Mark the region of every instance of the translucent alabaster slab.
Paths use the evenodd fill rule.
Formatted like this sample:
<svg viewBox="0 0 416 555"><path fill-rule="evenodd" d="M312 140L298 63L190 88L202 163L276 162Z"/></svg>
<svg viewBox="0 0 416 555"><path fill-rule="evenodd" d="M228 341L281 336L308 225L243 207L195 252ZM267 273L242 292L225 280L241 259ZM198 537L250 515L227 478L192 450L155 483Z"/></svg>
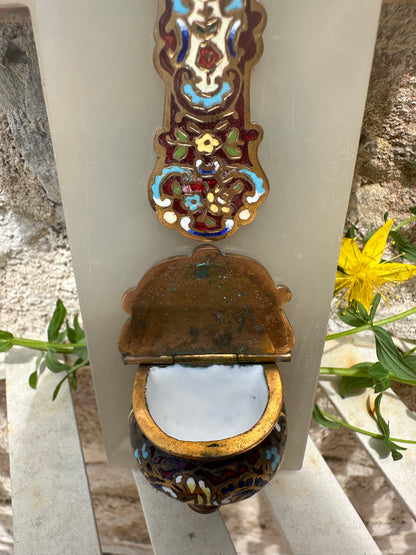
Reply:
<svg viewBox="0 0 416 555"><path fill-rule="evenodd" d="M152 367L149 371L146 387L146 398L150 414L158 426L171 437L186 441L203 441L220 440L243 433L253 427L263 415L268 399L268 389L262 366L258 365L233 366L215 365L207 367L187 367L178 364L167 367Z"/></svg>
<svg viewBox="0 0 416 555"><path fill-rule="evenodd" d="M133 465L126 422L136 370L135 366L123 367L116 341L126 317L119 304L123 292L136 283L152 264L168 256L191 253L197 243L161 226L148 204L147 183L156 158L153 148L153 135L160 124L163 101L163 84L153 67L153 30L158 4L153 0L87 0L27 0L31 13L66 219L105 443L110 463L121 465ZM377 29L381 0L262 0L269 19L263 35L264 52L253 73L250 99L252 120L264 126L264 137L258 156L272 187L267 201L260 207L256 220L218 245L223 251L248 255L262 263L275 281L287 285L294 295L286 311L297 338L291 363L281 365L289 433L284 465L288 469L301 468L308 433L345 216L349 197ZM1 7L15 4L15 0L0 0Z"/></svg>

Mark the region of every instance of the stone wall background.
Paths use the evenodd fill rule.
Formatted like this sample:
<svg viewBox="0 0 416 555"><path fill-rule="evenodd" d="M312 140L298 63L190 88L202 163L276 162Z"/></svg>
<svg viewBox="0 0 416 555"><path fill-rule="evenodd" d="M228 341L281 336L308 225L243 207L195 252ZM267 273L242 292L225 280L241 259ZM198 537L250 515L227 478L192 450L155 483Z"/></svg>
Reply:
<svg viewBox="0 0 416 555"><path fill-rule="evenodd" d="M48 320L59 296L73 313L77 310L77 296L65 226L53 153L35 48L29 16L26 10L0 11L0 54L0 291L0 329L9 329L21 335L42 337Z"/></svg>
<svg viewBox="0 0 416 555"><path fill-rule="evenodd" d="M44 338L46 326L58 297L63 300L71 315L78 311L77 293L64 221L36 54L28 12L0 10L0 327L22 336ZM372 73L346 225L356 224L360 236L383 223L383 214L387 211L397 222L409 217L408 208L416 204L416 2L383 4ZM112 553L151 553L144 525L138 526L137 493L131 479L106 468L99 433L94 397L90 379L87 375L75 399L101 535ZM315 436L329 460L333 459L340 475L355 502L365 495L362 514L388 553L412 553L412 543L396 541L400 530L414 541L414 530L409 522L389 524L389 516L396 511L394 496L386 498L384 515L367 500L376 498L374 493L386 487L377 471L357 451L354 441L343 436L330 439L327 431L314 431ZM241 538L241 553L272 553L281 541L271 527L266 508L256 502L244 515L238 508L229 517L235 535ZM0 553L12 552L10 504L10 487L6 471L0 480ZM414 304L416 297L416 279L396 289L393 307L384 308L380 315L404 310ZM394 332L397 336L415 340L416 319L395 324ZM3 469L7 459L7 432L0 426L0 454ZM416 244L416 223L401 230L409 240ZM0 422L5 422L5 403L2 397ZM352 466L345 467L345 459L352 456ZM393 547L388 538L392 533L396 539ZM331 328L336 329L337 322L332 317Z"/></svg>
<svg viewBox="0 0 416 555"><path fill-rule="evenodd" d="M352 223L358 227L358 236L363 236L383 223L383 214L387 211L397 224L412 215L407 210L416 204L416 3L402 3L398 4L384 4L382 10L358 153L346 223L346 231ZM406 310L415 304L416 296L416 279L410 281L393 289L392 308L381 305L380 317ZM396 323L391 329L398 337L415 340L416 316ZM416 223L401 228L402 233L411 243L416 244ZM331 327L336 327L334 320Z"/></svg>

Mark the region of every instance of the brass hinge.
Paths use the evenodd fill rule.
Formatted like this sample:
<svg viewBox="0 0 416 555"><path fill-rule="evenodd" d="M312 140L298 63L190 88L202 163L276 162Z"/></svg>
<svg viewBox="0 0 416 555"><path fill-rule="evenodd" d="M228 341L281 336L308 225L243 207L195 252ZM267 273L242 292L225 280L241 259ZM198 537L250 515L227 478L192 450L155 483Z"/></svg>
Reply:
<svg viewBox="0 0 416 555"><path fill-rule="evenodd" d="M210 353L206 354L186 354L166 355L154 356L126 355L122 357L125 364L161 365L184 364L190 364L194 365L199 364L245 364L249 363L253 364L287 362L291 360L291 353L283 354L258 354L254 355L221 353Z"/></svg>

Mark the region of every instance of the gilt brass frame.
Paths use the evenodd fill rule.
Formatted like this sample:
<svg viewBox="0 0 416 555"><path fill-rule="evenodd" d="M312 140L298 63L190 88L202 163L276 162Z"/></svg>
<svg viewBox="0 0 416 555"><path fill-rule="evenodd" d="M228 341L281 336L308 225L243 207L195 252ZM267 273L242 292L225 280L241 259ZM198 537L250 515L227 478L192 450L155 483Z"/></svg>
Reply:
<svg viewBox="0 0 416 555"><path fill-rule="evenodd" d="M149 411L146 399L146 383L150 366L140 365L137 370L133 392L133 411L138 424L146 437L161 449L173 455L191 459L216 459L241 454L256 446L270 433L275 425L281 411L283 403L282 384L277 365L273 364L264 364L263 368L269 392L268 401L263 415L253 427L244 433L220 440L214 441L185 441L174 438L165 433L154 421Z"/></svg>

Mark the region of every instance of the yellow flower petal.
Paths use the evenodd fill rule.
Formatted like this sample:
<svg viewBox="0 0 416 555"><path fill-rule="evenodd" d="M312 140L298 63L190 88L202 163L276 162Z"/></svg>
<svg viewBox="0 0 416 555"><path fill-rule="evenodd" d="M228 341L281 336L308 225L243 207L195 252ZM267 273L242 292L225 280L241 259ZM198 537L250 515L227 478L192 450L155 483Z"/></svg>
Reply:
<svg viewBox="0 0 416 555"><path fill-rule="evenodd" d="M406 281L411 278L416 276L416 266L408 264L396 263L391 263L387 262L381 264L376 268L372 270L376 275L379 280L383 283L392 282L402 282Z"/></svg>
<svg viewBox="0 0 416 555"><path fill-rule="evenodd" d="M416 276L416 266L408 264L385 262L381 262L393 221L391 219L372 235L361 252L355 240L344 238L342 243L335 284L335 293L345 290L343 299L345 295L350 306L355 302L361 303L369 311L375 292L382 293L384 299L387 300L385 294L388 289L387 284L403 282Z"/></svg>
<svg viewBox="0 0 416 555"><path fill-rule="evenodd" d="M351 284L353 278L349 277L348 277L344 274L340 272L337 272L336 276L335 289L335 293L347 287Z"/></svg>
<svg viewBox="0 0 416 555"><path fill-rule="evenodd" d="M362 279L356 279L353 284L350 288L348 294L348 300L349 304L355 301L359 302L366 308L367 312L370 308L374 295L373 283L370 281Z"/></svg>
<svg viewBox="0 0 416 555"><path fill-rule="evenodd" d="M362 254L357 244L355 239L344 238L342 242L338 265L341 268L346 272L356 267L357 265L362 263Z"/></svg>
<svg viewBox="0 0 416 555"><path fill-rule="evenodd" d="M393 223L393 219L389 219L381 228L377 230L367 242L362 251L362 255L365 263L375 264L379 264L381 260L385 250L388 237L391 228Z"/></svg>

